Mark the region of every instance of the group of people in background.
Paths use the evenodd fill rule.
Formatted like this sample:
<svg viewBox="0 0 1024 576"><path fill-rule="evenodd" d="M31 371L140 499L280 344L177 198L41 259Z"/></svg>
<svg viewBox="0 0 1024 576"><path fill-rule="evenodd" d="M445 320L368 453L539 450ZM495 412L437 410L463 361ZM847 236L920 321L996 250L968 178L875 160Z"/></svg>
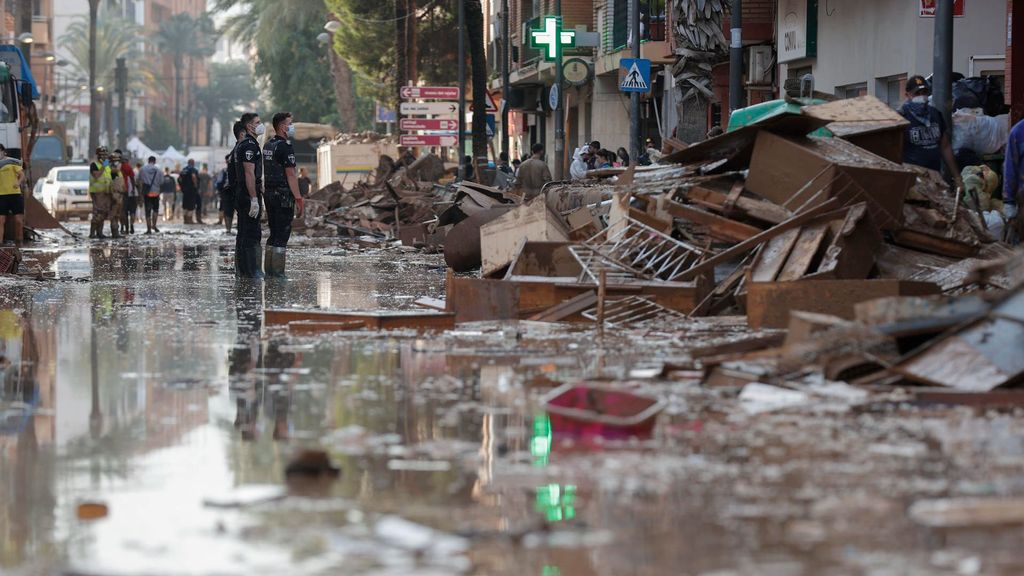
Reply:
<svg viewBox="0 0 1024 576"><path fill-rule="evenodd" d="M96 159L90 163L89 195L92 201L92 218L89 238L108 238L103 232L106 221L110 222L110 238L116 238L135 233L135 225L141 208L147 225L146 234L158 232L157 222L160 218L160 199L164 200L163 220L168 221L177 216L179 204L184 224L203 224L204 206L211 202L213 193L212 178L205 163L200 170L196 169L195 160L189 159L185 168L176 168L176 175L167 167L159 169L155 155L148 157L145 166L140 161L133 166L119 148L110 153L104 145L96 148Z"/></svg>

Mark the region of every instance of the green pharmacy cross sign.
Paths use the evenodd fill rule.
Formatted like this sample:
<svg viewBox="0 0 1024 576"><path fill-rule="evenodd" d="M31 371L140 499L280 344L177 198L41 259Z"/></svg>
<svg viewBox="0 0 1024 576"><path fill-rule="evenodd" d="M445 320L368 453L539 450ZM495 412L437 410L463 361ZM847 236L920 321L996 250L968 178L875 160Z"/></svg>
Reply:
<svg viewBox="0 0 1024 576"><path fill-rule="evenodd" d="M532 48L539 49L543 48L545 59L551 61L556 60L561 54L562 47L574 47L576 42L576 32L572 30L562 30L562 17L546 16L543 21L543 28L530 30L530 44Z"/></svg>

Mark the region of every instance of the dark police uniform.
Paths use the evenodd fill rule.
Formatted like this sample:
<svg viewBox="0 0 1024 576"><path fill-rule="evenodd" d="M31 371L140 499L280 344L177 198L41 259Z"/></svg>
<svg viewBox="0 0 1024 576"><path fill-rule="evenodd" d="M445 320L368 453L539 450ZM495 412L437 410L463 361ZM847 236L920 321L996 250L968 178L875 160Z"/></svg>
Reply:
<svg viewBox="0 0 1024 576"><path fill-rule="evenodd" d="M236 239L236 274L243 277L252 277L260 274L260 254L261 230L259 213L255 218L249 217L250 197L245 178L245 164L253 164L254 170L257 198L261 196L263 177L263 163L258 141L251 135L247 134L242 140L237 143L234 152L235 182L234 193L238 215L238 229Z"/></svg>
<svg viewBox="0 0 1024 576"><path fill-rule="evenodd" d="M268 222L270 231L267 246L281 248L286 247L290 237L295 204L295 200L288 183L285 170L296 166L294 150L290 142L286 139L276 135L264 144L263 157L266 174L266 195Z"/></svg>
<svg viewBox="0 0 1024 576"><path fill-rule="evenodd" d="M226 177L221 184L219 209L229 221L232 219L235 211L235 192L237 188L236 166L234 161L235 149L234 147L231 152L225 157L226 165ZM236 142L235 147L239 144Z"/></svg>

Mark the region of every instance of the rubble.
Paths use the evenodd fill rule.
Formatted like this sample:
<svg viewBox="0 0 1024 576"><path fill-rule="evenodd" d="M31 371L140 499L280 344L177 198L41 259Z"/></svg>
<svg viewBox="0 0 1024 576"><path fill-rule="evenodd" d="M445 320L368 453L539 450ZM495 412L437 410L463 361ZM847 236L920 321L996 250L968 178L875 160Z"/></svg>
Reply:
<svg viewBox="0 0 1024 576"><path fill-rule="evenodd" d="M985 172L965 196L954 192L937 172L901 164L905 120L877 99L869 96L794 109L789 107L731 132L678 150L653 166L592 170L582 182L548 184L541 199L525 203L515 194L471 182L445 188L416 178L443 172L437 162L423 159L348 190L328 187L316 193L318 217L343 232L395 237L417 246L443 244L449 270L445 300L423 303L437 317L403 326L439 330L462 322L512 320L590 325L617 330L681 328L713 315L742 315L748 337L718 342L695 342L690 360L664 373L697 375L709 385L748 386L748 397L770 389L749 386L783 386L807 372L854 385L920 385L974 393L1012 386L1024 379L1024 366L1008 352L1024 334L1024 315L1016 313L1024 277L1019 256L988 229L994 203ZM289 330L388 328L387 322L339 315L288 320Z"/></svg>

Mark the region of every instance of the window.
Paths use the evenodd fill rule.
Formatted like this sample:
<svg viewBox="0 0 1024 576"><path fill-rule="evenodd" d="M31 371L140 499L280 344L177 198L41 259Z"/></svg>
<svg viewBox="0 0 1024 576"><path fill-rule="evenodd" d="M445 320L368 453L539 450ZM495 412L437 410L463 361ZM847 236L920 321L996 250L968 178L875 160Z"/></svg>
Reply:
<svg viewBox="0 0 1024 576"><path fill-rule="evenodd" d="M61 170L57 172L56 179L59 182L83 182L89 180L89 173L88 169L76 169L74 170Z"/></svg>
<svg viewBox="0 0 1024 576"><path fill-rule="evenodd" d="M32 160L62 161L64 157L63 143L59 137L46 135L38 138L35 145L32 150ZM58 172L59 178L65 172Z"/></svg>
<svg viewBox="0 0 1024 576"><path fill-rule="evenodd" d="M622 48L627 45L629 34L629 4L628 0L611 0L612 4L612 33L611 52Z"/></svg>
<svg viewBox="0 0 1024 576"><path fill-rule="evenodd" d="M640 0L641 24L641 36L643 41L662 41L666 40L666 0Z"/></svg>
<svg viewBox="0 0 1024 576"><path fill-rule="evenodd" d="M878 78L876 81L876 96L881 100L891 107L895 109L901 106L904 96L904 91L907 78L906 74L896 75Z"/></svg>
<svg viewBox="0 0 1024 576"><path fill-rule="evenodd" d="M839 98L852 98L867 95L867 83L864 82L841 86L837 86L835 90L835 95Z"/></svg>

